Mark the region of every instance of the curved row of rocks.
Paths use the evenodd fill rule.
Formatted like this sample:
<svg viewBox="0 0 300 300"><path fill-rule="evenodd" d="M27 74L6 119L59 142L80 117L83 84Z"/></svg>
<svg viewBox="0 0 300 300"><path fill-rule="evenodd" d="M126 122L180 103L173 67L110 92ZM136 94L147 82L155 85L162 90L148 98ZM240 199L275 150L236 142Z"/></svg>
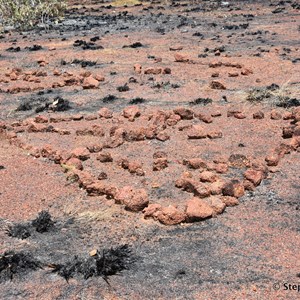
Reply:
<svg viewBox="0 0 300 300"><path fill-rule="evenodd" d="M97 159L102 163L114 161L110 154L101 149L118 147L125 142L131 142L148 138L155 138L164 142L164 138L156 138L167 126L173 126L182 120L191 120L196 116L192 109L178 108L170 112L159 111L148 117L153 126L127 131L117 126L111 128L109 138L104 144L86 148L76 148L69 152L53 149L52 145L46 145L39 149L22 141L18 135L24 125L27 132L44 132L52 125L48 125L50 119L44 116L39 116L32 120L26 120L22 122L14 122L10 124L0 123L0 129L10 141L13 144L30 151L31 155L38 157L42 156L62 165L67 174L68 178L77 181L81 187L85 189L90 196L99 196L103 195L110 199L114 199L115 203L124 205L126 209L136 212L143 211L144 217L157 220L166 225L171 225L183 222L194 222L214 216L223 212L227 206L237 205L239 198L243 196L246 190L254 190L268 174L268 167L276 166L284 155L294 151L300 151L300 109L296 108L291 113L287 113L284 118L290 121L290 125L283 128L282 137L286 140L268 154L265 159L266 164L245 162L244 180L235 180L223 181L218 174L225 174L228 169L228 161L215 161L209 164L198 158L188 159L181 162L188 168L175 182L175 186L192 194L192 198L188 200L183 211L172 205L164 207L156 203L150 204L146 190L134 188L130 186L119 187L113 186L104 182L105 174L101 174L96 178L83 169L82 161L89 159L91 154L99 152ZM161 151L153 155L153 171L161 171L168 166L168 159L166 154ZM131 173L142 176L144 175L141 165L124 159L119 164ZM193 125L187 128L179 128L179 130L187 130L187 139L210 137L203 133L199 125ZM130 123L142 115L137 105L125 108L122 114ZM101 127L97 125L93 125L92 129L76 131L77 135L89 134L103 137L104 133ZM112 118L113 114L106 109L102 109L99 113L99 117ZM198 178L194 178L188 169L199 169L200 173ZM229 162L243 161L247 158L230 156ZM73 116L60 122L72 120L77 121L82 120L82 116ZM227 116L232 116L241 112L228 111ZM149 129L152 134L146 134ZM220 132L216 137L222 137ZM51 132L55 132L52 127Z"/></svg>

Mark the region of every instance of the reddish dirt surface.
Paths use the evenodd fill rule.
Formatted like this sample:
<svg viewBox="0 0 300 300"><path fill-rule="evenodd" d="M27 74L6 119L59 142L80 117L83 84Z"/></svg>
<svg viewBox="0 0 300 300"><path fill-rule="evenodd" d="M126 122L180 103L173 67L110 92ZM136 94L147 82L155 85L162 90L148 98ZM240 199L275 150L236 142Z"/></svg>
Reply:
<svg viewBox="0 0 300 300"><path fill-rule="evenodd" d="M0 267L0 290L3 299L297 299L300 294L300 273L299 239L300 95L300 8L296 1L232 1L228 4L215 1L144 2L140 5L128 7L111 7L109 2L87 1L82 5L73 1L64 21L29 32L4 31L0 41L0 107L0 255L8 250L25 251L43 263L44 269L15 275L12 280L3 280ZM85 280L78 275L68 281L51 271L49 264L65 262L75 255L87 255L91 250L114 247L129 243L137 260L119 276L110 276L108 285L103 278L95 277ZM10 225L31 220L42 210L49 211L56 223L54 231L34 234L23 240L7 236L6 229Z"/></svg>

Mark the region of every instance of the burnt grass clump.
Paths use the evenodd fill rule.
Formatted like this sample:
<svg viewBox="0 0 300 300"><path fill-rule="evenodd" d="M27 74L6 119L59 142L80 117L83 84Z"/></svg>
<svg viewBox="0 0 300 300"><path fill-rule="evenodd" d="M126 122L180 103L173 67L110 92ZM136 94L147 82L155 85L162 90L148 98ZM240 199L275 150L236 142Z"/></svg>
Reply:
<svg viewBox="0 0 300 300"><path fill-rule="evenodd" d="M38 113L46 110L50 111L57 112L65 111L71 109L70 103L69 101L58 96L59 97L55 97L54 100L46 102L45 105L40 106L35 109L35 112Z"/></svg>
<svg viewBox="0 0 300 300"><path fill-rule="evenodd" d="M198 98L194 100L189 102L190 105L204 105L204 106L212 103L212 99L210 98Z"/></svg>
<svg viewBox="0 0 300 300"><path fill-rule="evenodd" d="M130 87L129 89L129 86L126 84L122 86L118 86L117 89L119 92L124 92L129 91Z"/></svg>
<svg viewBox="0 0 300 300"><path fill-rule="evenodd" d="M109 103L114 101L118 99L116 96L110 94L110 95L105 96L102 100L103 103Z"/></svg>
<svg viewBox="0 0 300 300"><path fill-rule="evenodd" d="M145 46L140 42L135 42L135 43L128 45L124 45L123 48L139 48Z"/></svg>
<svg viewBox="0 0 300 300"><path fill-rule="evenodd" d="M8 236L20 239L26 239L32 235L34 231L41 233L44 233L54 229L54 225L55 223L52 219L51 215L46 211L41 211L38 215L33 221L25 223L19 223L13 224L8 226L6 233Z"/></svg>
<svg viewBox="0 0 300 300"><path fill-rule="evenodd" d="M21 50L21 48L19 47L10 47L5 50L8 52L20 52Z"/></svg>
<svg viewBox="0 0 300 300"><path fill-rule="evenodd" d="M18 238L24 240L22 239L26 239L31 236L30 228L29 228L28 224L13 224L15 225L10 225L6 231L8 236Z"/></svg>
<svg viewBox="0 0 300 300"><path fill-rule="evenodd" d="M131 264L135 261L130 248L128 245L124 245L109 249L104 249L100 255L98 251L95 255L88 258L80 258L76 256L71 260L63 264L51 264L53 270L52 272L56 273L68 281L68 280L76 275L82 275L86 279L93 277L101 277L108 283L109 276L118 274L124 270L128 269Z"/></svg>
<svg viewBox="0 0 300 300"><path fill-rule="evenodd" d="M40 45L35 45L37 44L34 45L30 47L26 47L24 48L30 51L38 51L43 49L44 48Z"/></svg>
<svg viewBox="0 0 300 300"><path fill-rule="evenodd" d="M37 232L42 233L47 232L53 228L54 226L54 222L52 219L50 214L46 211L43 211L38 214L38 217L31 222L32 226L36 229Z"/></svg>
<svg viewBox="0 0 300 300"><path fill-rule="evenodd" d="M265 101L272 103L278 107L287 108L300 106L300 100L288 96L288 94L286 90L280 88L279 85L273 83L271 85L264 87L255 88L249 91L246 100L250 102L259 103Z"/></svg>
<svg viewBox="0 0 300 300"><path fill-rule="evenodd" d="M49 100L49 98L41 97L33 97L29 99L24 100L16 109L16 111L30 111L34 109L36 113L39 113L45 111L51 111L56 112L65 111L71 109L71 106L69 101L58 96L53 99L54 100Z"/></svg>
<svg viewBox="0 0 300 300"><path fill-rule="evenodd" d="M98 63L94 61L85 60L75 59L70 63L72 64L81 65L82 68L95 66Z"/></svg>
<svg viewBox="0 0 300 300"><path fill-rule="evenodd" d="M300 106L300 100L299 100L295 98L290 98L288 97L283 100L284 101L278 101L280 102L276 103L276 106L285 108L296 107Z"/></svg>
<svg viewBox="0 0 300 300"><path fill-rule="evenodd" d="M73 44L74 47L80 47L84 50L96 50L103 49L103 46L99 45L96 45L96 44L92 42L88 42L83 40L76 40Z"/></svg>
<svg viewBox="0 0 300 300"><path fill-rule="evenodd" d="M144 98L138 97L136 98L135 98L129 101L129 104L133 105L136 104L141 104L146 102L146 100Z"/></svg>
<svg viewBox="0 0 300 300"><path fill-rule="evenodd" d="M268 89L264 88L255 88L257 89L252 89L249 93L246 99L247 101L252 102L261 102L267 99L270 99L272 95Z"/></svg>
<svg viewBox="0 0 300 300"><path fill-rule="evenodd" d="M90 39L91 42L95 42L101 39L100 38L99 36L96 36L91 38Z"/></svg>
<svg viewBox="0 0 300 300"><path fill-rule="evenodd" d="M17 275L25 275L29 272L34 271L40 268L42 268L41 263L37 260L33 259L33 258L30 254L23 252L6 251L4 254L0 255L0 282L5 282L3 281L11 280Z"/></svg>
<svg viewBox="0 0 300 300"><path fill-rule="evenodd" d="M47 100L48 99L40 97L42 98L35 99L31 99L23 101L16 109L16 111L29 111L33 109L35 107L33 106L39 105L36 103L41 103L47 101Z"/></svg>

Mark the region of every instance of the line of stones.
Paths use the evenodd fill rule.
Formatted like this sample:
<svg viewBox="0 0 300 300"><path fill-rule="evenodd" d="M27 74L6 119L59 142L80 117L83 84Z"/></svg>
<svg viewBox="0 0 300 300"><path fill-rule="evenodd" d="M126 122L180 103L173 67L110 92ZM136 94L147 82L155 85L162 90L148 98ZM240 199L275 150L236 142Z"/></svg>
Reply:
<svg viewBox="0 0 300 300"><path fill-rule="evenodd" d="M132 211L143 211L145 218L152 218L159 221L164 224L169 225L177 224L183 222L192 222L201 220L221 213L225 210L226 206L238 205L238 199L244 195L245 190L254 190L268 174L268 168L262 164L254 164L250 165L244 174L245 180L241 182L237 180L232 180L223 184L218 184L214 175L205 163L199 159L191 159L184 162L188 167L195 169L207 169L202 172L201 181L212 183L213 188L210 190L206 187L192 178L188 172L184 173L182 177L176 181L175 186L193 194L195 197L187 201L185 212L180 211L174 206L163 207L159 204L150 204L145 189L135 189L129 186L119 189L95 179L89 173L82 170L76 166L76 161L87 159L87 152L83 153L77 149L77 154L74 150L67 159L73 161L74 167L68 177L76 180L81 187L85 188L88 194L92 196L98 196L105 195L106 197L114 199L116 203L125 205L125 208ZM290 139L290 143L282 143L268 155L265 159L267 166L276 166L284 155L289 153L294 150L299 152L300 144L300 130L299 126L300 114L300 110L296 109L290 114L291 125L283 128L283 138ZM27 150L34 148L22 142L17 136L16 132L9 129L12 129L1 122L0 129L11 143ZM40 152L35 154L35 156L41 155L57 163L67 163L66 158L62 157L60 151L53 150L52 147L43 147ZM114 148L120 146L124 141L124 132L119 132L115 129L113 140L110 144L106 145L107 148ZM123 116L131 121L140 116L140 111L135 105L123 111ZM172 118L178 122L182 119L191 119L190 115L194 113L191 110L184 108L175 109L173 113L181 118ZM37 132L44 131L44 129L33 127L37 124L46 123L46 117L38 116L33 123L28 123L27 132ZM158 124L163 118L163 122L169 119L164 112L159 111L154 120ZM203 135L197 136L197 129L192 128L193 134L188 134L188 138L203 138ZM99 113L100 117L107 116L112 117L112 113L107 114L107 109L102 109ZM80 120L84 117L72 116L72 120ZM97 149L89 149L89 152L97 152ZM62 122L70 119L59 119ZM87 119L92 120L97 118L90 117ZM227 170L218 172L225 173ZM157 157L159 160L163 157Z"/></svg>

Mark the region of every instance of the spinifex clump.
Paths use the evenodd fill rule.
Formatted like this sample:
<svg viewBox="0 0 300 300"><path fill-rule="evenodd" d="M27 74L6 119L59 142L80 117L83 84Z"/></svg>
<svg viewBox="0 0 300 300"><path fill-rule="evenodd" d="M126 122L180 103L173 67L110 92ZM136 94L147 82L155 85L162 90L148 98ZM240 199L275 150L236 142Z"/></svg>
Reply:
<svg viewBox="0 0 300 300"><path fill-rule="evenodd" d="M43 211L39 213L38 217L34 220L32 222L32 226L35 227L36 231L40 233L43 233L48 231L54 226L54 222L52 221L51 216L48 211Z"/></svg>
<svg viewBox="0 0 300 300"><path fill-rule="evenodd" d="M27 224L13 224L15 225L10 225L7 230L7 235L13 237L21 239L25 239L32 235L31 234Z"/></svg>
<svg viewBox="0 0 300 300"><path fill-rule="evenodd" d="M109 249L104 249L101 254L97 250L97 254L88 258L80 258L76 256L71 260L63 264L50 264L54 268L53 272L55 272L67 280L73 277L77 274L83 275L84 279L88 279L89 277L98 276L102 277L108 283L108 277L119 273L124 270L129 268L130 264L132 264L135 260L128 245L123 245L118 247Z"/></svg>
<svg viewBox="0 0 300 300"><path fill-rule="evenodd" d="M0 256L0 282L2 282L8 280L12 280L16 275L21 274L25 274L28 272L36 270L41 267L41 265L39 261L34 259L33 258L30 254L24 252L20 252L8 251L1 255Z"/></svg>

